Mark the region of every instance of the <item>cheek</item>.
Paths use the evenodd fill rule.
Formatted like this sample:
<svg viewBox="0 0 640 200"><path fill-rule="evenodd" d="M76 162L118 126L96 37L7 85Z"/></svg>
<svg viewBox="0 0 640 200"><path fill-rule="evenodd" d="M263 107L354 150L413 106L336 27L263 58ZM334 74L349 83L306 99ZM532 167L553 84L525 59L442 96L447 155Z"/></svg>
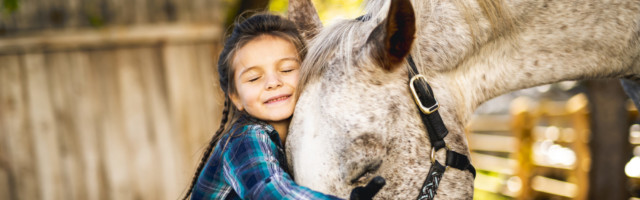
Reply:
<svg viewBox="0 0 640 200"><path fill-rule="evenodd" d="M285 77L285 81L291 86L295 89L297 88L299 79L299 73L297 71L292 74L288 76Z"/></svg>
<svg viewBox="0 0 640 200"><path fill-rule="evenodd" d="M255 86L243 85L239 87L238 86L238 91L241 102L245 105L250 105L257 102L260 102L260 90Z"/></svg>

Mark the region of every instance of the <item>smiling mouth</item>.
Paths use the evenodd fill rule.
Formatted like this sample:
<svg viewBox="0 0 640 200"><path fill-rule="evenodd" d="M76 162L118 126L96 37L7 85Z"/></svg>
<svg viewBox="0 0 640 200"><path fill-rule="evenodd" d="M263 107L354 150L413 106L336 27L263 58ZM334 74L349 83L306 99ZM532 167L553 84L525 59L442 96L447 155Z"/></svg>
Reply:
<svg viewBox="0 0 640 200"><path fill-rule="evenodd" d="M292 96L290 95L284 95L282 96L270 99L264 102L266 104L274 103L286 100L290 98Z"/></svg>

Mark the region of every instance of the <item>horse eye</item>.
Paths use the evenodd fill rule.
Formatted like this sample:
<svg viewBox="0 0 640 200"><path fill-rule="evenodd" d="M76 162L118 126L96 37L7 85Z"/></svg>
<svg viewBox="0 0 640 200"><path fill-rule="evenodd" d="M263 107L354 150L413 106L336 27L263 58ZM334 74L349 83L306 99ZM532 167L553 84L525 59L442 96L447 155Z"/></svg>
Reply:
<svg viewBox="0 0 640 200"><path fill-rule="evenodd" d="M353 185L362 185L366 184L366 181L372 178L374 174L378 171L383 161L379 160L371 163L365 166L361 172L356 176L349 181Z"/></svg>
<svg viewBox="0 0 640 200"><path fill-rule="evenodd" d="M354 185L362 185L366 184L366 181L372 177L373 173L369 172L367 172L363 174L358 178L350 182Z"/></svg>

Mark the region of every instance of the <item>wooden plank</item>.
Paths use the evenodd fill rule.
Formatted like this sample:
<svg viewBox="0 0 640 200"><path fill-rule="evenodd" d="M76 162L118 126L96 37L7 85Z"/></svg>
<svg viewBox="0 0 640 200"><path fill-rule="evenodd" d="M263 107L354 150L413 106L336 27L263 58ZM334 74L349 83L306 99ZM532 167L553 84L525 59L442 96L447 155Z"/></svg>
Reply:
<svg viewBox="0 0 640 200"><path fill-rule="evenodd" d="M155 24L159 23L166 22L168 21L167 10L165 6L167 2L164 0L148 0L148 2L147 6L149 10L148 11L148 18L147 16L149 22Z"/></svg>
<svg viewBox="0 0 640 200"><path fill-rule="evenodd" d="M471 153L472 161L476 169L486 170L500 173L508 175L514 175L513 169L517 169L518 164L516 160L505 158L489 155L478 153Z"/></svg>
<svg viewBox="0 0 640 200"><path fill-rule="evenodd" d="M533 110L532 101L527 97L518 97L511 102L510 108L510 112L512 119L512 131L517 140L517 149L515 157L517 160L518 168L514 169L522 184L519 192L518 199L526 199L531 198L534 192L531 188L530 183L531 178L534 167L531 155L533 154L533 149L532 147L535 140L534 136L532 134L533 124L537 122L536 115L532 114Z"/></svg>
<svg viewBox="0 0 640 200"><path fill-rule="evenodd" d="M200 114L205 125L204 129L205 131L201 138L202 141L208 141L218 128L221 118L222 111L224 104L224 94L220 87L217 70L217 55L214 55L216 51L220 47L210 44L199 44L195 46L197 61L197 73L200 77L202 86L203 108Z"/></svg>
<svg viewBox="0 0 640 200"><path fill-rule="evenodd" d="M514 137L508 136L493 135L485 134L474 133L469 135L470 139L469 140L469 146L471 150L489 151L500 152L506 152L511 153L515 152L516 148L516 140Z"/></svg>
<svg viewBox="0 0 640 200"><path fill-rule="evenodd" d="M140 70L139 68L140 64L139 60L144 59L137 49L120 49L116 51L118 75L118 87L120 95L119 101L122 103L121 117L124 124L124 134L129 145L129 154L131 158L129 164L132 173L131 174L130 180L134 187L135 195L151 199L160 199L158 191L161 190L155 186L160 180L158 168L156 167L157 154L153 153L150 141L151 137L149 129L147 126L149 123L147 117L148 108L146 102L147 101L144 90Z"/></svg>
<svg viewBox="0 0 640 200"><path fill-rule="evenodd" d="M74 29L79 27L82 25L82 21L86 19L83 17L81 8L81 4L80 0L65 0L63 4L65 9L65 13L67 20L65 23L65 27L67 27L67 29Z"/></svg>
<svg viewBox="0 0 640 200"><path fill-rule="evenodd" d="M99 146L98 137L97 107L102 105L96 94L95 85L95 78L92 73L92 67L89 58L89 54L85 52L70 52L69 57L70 69L69 78L74 91L74 98L75 108L71 110L73 119L76 123L73 124L73 129L79 142L78 150L81 155L81 165L84 170L81 175L83 186L81 186L83 191L78 191L80 199L98 199L103 196L102 191L104 187L102 183L100 174L103 169L100 164Z"/></svg>
<svg viewBox="0 0 640 200"><path fill-rule="evenodd" d="M195 22L199 23L206 22L205 20L205 16L206 12L212 12L212 10L211 9L207 7L207 2L204 0L191 0L189 4L189 10L191 10L191 17L190 22Z"/></svg>
<svg viewBox="0 0 640 200"><path fill-rule="evenodd" d="M148 18L149 16L148 12L149 8L148 4L148 0L137 0L132 2L130 1L126 2L129 4L133 4L133 8L131 9L133 12L132 23L130 24L137 25L144 24L149 22Z"/></svg>
<svg viewBox="0 0 640 200"><path fill-rule="evenodd" d="M176 142L180 136L172 125L170 111L168 106L166 89L164 80L163 67L160 61L160 49L150 48L138 49L141 58L139 68L140 67L145 94L147 98L146 105L148 108L147 116L150 121L149 127L151 136L151 147L156 155L157 163L159 165L160 183L157 184L162 189L160 197L166 199L177 199L183 188L188 187L178 182L181 178L179 172L180 163L184 162Z"/></svg>
<svg viewBox="0 0 640 200"><path fill-rule="evenodd" d="M51 103L51 95L48 86L48 82L45 59L43 54L25 54L22 58L22 62L24 62L27 76L27 101L31 131L31 135L35 148L35 157L37 165L38 183L39 191L41 199L64 199L63 191L59 187L64 184L61 166L60 153L60 145L57 139L58 134L56 130L55 116L53 112L53 107Z"/></svg>
<svg viewBox="0 0 640 200"><path fill-rule="evenodd" d="M6 172L6 176L9 185L6 185L9 192L3 193L12 197L3 199L38 199L37 180L35 169L35 162L33 161L34 153L30 135L28 133L28 125L26 105L24 97L25 87L22 80L23 75L20 65L18 55L8 55L6 56L0 56L0 63L4 63L0 67L0 103L0 134L0 161L0 169Z"/></svg>
<svg viewBox="0 0 640 200"><path fill-rule="evenodd" d="M11 183L11 175L9 170L4 168L1 165L0 168L0 199L16 199L11 197L13 190L12 192Z"/></svg>
<svg viewBox="0 0 640 200"><path fill-rule="evenodd" d="M37 4L33 1L35 0L20 0L19 3L19 7L15 14L16 16L16 23L15 30L13 31L17 31L32 30L37 28L38 22L36 22L37 13L36 12L36 6Z"/></svg>
<svg viewBox="0 0 640 200"><path fill-rule="evenodd" d="M130 27L122 26L105 27L101 29L86 29L55 31L50 30L46 31L42 31L35 34L26 34L15 36L0 38L0 54L9 54L19 52L66 50L72 49L93 48L116 45L149 44L155 44L165 42L200 42L215 41L221 38L222 29L216 24L164 24L160 25L143 25Z"/></svg>
<svg viewBox="0 0 640 200"><path fill-rule="evenodd" d="M190 5L192 1L174 0L168 0L169 3L170 1L174 7L175 5L175 9L176 15L177 17L175 22L182 23L189 22L191 21L193 16L192 10Z"/></svg>
<svg viewBox="0 0 640 200"><path fill-rule="evenodd" d="M63 187L58 188L63 194L65 199L86 199L86 190L85 185L80 175L84 173L84 169L81 163L82 156L80 155L81 151L78 135L80 133L75 132L75 126L76 118L72 115L75 111L77 103L75 102L76 98L75 88L71 81L71 73L69 56L69 52L58 52L45 55L45 59L47 64L48 87L51 92L51 101L55 118L57 138L60 144L60 155L63 179Z"/></svg>
<svg viewBox="0 0 640 200"><path fill-rule="evenodd" d="M206 122L198 118L198 113L202 112L202 98L201 94L202 88L202 82L197 72L195 48L191 45L167 45L163 50L163 55L165 66L165 78L167 82L169 105L171 109L173 125L178 129L174 130L181 135L176 142L178 143L182 158L185 159L180 168L180 177L185 177L177 182L182 185L186 185L190 179L197 163L199 162L199 156L203 147L207 144L208 140L201 137L210 131L204 129Z"/></svg>
<svg viewBox="0 0 640 200"><path fill-rule="evenodd" d="M66 0L45 0L47 6L43 6L39 8L44 11L44 18L45 22L49 25L50 29L54 29L63 30L67 28L69 19L71 18L68 7L70 5L66 5Z"/></svg>
<svg viewBox="0 0 640 200"><path fill-rule="evenodd" d="M589 172L592 159L589 145L590 139L590 126L588 104L587 98L585 94L579 94L570 98L567 102L567 108L572 114L572 128L575 138L573 141L573 148L576 154L576 170L571 171L571 175L575 178L575 182L578 189L576 193L575 199L585 199L588 197L589 189Z"/></svg>
<svg viewBox="0 0 640 200"><path fill-rule="evenodd" d="M577 188L575 184L557 180L541 176L536 176L532 178L531 185L534 190L551 194L572 198L576 196Z"/></svg>
<svg viewBox="0 0 640 200"><path fill-rule="evenodd" d="M131 1L123 0L107 0L103 2L107 5L106 6L107 19L109 19L108 24L113 25L120 25L118 26L127 25L131 25L134 17L135 8L134 10L135 3Z"/></svg>
<svg viewBox="0 0 640 200"><path fill-rule="evenodd" d="M98 138L104 171L104 185L106 189L104 199L133 199L135 193L133 184L131 180L132 175L131 168L131 163L130 146L129 141L124 133L125 130L122 119L122 108L118 83L118 73L116 65L116 54L112 51L96 51L90 53L90 59L94 66L92 73L96 80L97 88L97 98L102 100L97 112L99 113L98 128L100 133Z"/></svg>
<svg viewBox="0 0 640 200"><path fill-rule="evenodd" d="M625 106L625 102L628 97L624 92L618 80L591 80L586 82L590 116L590 126L589 145L591 153L590 162L588 199L627 199L630 195L626 189L627 181L628 177L623 173L625 165L628 160L632 155L631 148L628 138L629 131L628 112Z"/></svg>
<svg viewBox="0 0 640 200"><path fill-rule="evenodd" d="M210 8L213 11L209 12L206 12L207 16L206 17L206 21L210 23L219 24L221 25L222 27L226 18L226 10L228 10L229 6L229 2L221 1L207 1L208 3L208 7L206 8ZM226 28L228 27L224 27L222 28Z"/></svg>
<svg viewBox="0 0 640 200"><path fill-rule="evenodd" d="M482 173L478 173L474 181L474 188L480 190L486 191L488 192L500 194L512 197L516 197L516 194L508 189L508 188L505 184L506 180L503 178L487 175L486 175Z"/></svg>

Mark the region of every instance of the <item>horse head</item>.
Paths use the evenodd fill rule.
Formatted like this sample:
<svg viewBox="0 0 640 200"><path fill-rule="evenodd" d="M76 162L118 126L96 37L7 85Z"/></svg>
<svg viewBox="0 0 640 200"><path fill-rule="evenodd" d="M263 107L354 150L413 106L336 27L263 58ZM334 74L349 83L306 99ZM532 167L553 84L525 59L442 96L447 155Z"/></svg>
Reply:
<svg viewBox="0 0 640 200"><path fill-rule="evenodd" d="M410 95L405 57L410 53L415 33L415 16L411 3L407 0L397 0L390 4L387 14L383 19L370 14L354 20L346 20L323 29L309 43L308 53L302 67L302 78L300 88L304 88L299 98L287 141L290 162L293 166L294 176L299 184L324 192L346 197L351 189L364 184L377 175L383 176L387 181L387 186L380 192L379 197L415 198L430 166L429 158L430 146L417 109ZM472 192L471 185L466 185L463 191ZM466 182L473 181L469 173Z"/></svg>
<svg viewBox="0 0 640 200"><path fill-rule="evenodd" d="M431 165L431 146L426 129L420 118L420 112L413 100L409 86L408 67L405 57L410 54L417 63L419 72L426 77L440 105L439 112L449 132L444 139L451 150L469 156L464 126L477 106L494 97L514 90L567 80L580 80L594 78L618 78L627 77L636 80L640 77L640 11L640 4L631 0L619 3L584 1L483 0L469 1L460 0L442 1L376 0L369 1L366 15L357 19L340 21L329 27L321 27L316 12L309 0L301 0L290 4L290 14L309 39L308 52L301 69L300 95L292 121L287 142L288 159L297 183L319 191L346 197L351 189L365 183L377 174L387 179L387 184L377 196L384 199L415 199ZM437 191L438 199L470 199L473 195L473 175L467 171L447 168ZM445 155L440 150L433 159L443 162Z"/></svg>

